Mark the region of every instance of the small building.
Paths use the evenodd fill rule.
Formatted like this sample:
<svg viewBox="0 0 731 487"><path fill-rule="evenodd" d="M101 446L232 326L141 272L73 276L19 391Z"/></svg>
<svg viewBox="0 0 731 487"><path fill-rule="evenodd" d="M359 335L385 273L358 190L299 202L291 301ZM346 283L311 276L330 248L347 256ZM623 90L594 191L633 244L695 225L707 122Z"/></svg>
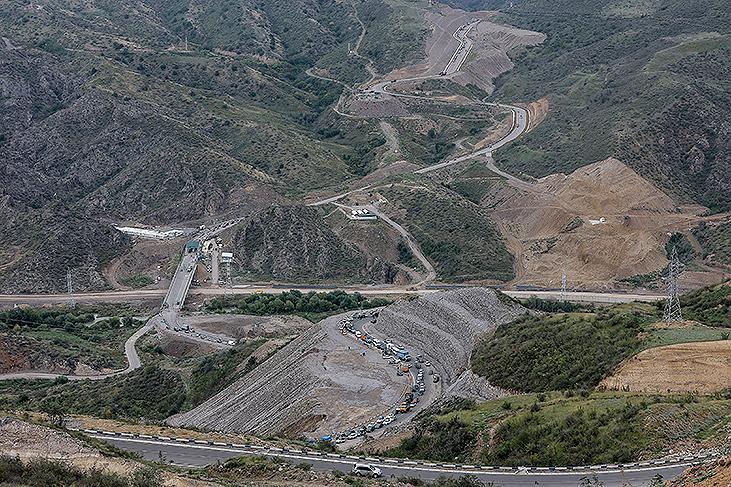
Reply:
<svg viewBox="0 0 731 487"><path fill-rule="evenodd" d="M378 216L368 210L360 208L361 209L355 209L351 210L351 214L349 216L350 219L357 220L376 220Z"/></svg>
<svg viewBox="0 0 731 487"><path fill-rule="evenodd" d="M231 263L233 260L233 253L231 252L222 252L221 255L221 263Z"/></svg>
<svg viewBox="0 0 731 487"><path fill-rule="evenodd" d="M201 248L201 243L197 240L191 240L186 243L185 248L185 252L188 253L195 253L199 252Z"/></svg>

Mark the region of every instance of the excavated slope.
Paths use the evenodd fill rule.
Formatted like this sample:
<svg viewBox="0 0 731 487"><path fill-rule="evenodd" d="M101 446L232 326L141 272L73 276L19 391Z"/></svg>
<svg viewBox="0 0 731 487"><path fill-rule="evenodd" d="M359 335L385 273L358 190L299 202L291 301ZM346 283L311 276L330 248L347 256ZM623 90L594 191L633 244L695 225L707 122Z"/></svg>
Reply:
<svg viewBox="0 0 731 487"><path fill-rule="evenodd" d="M417 300L399 302L383 310L376 324L368 329L376 335L390 338L409 349L418 350L429 360L440 373L445 387L456 386L453 390L456 395L485 396L492 397L501 392L486 383L476 384L468 376L464 376L475 341L484 333L491 332L499 325L506 324L527 311L520 305L501 301L496 292L485 288L469 288L430 294Z"/></svg>
<svg viewBox="0 0 731 487"><path fill-rule="evenodd" d="M313 327L235 383L193 410L167 419L169 424L229 432L243 432L261 435L281 434L291 436L326 434L356 425L385 412L403 396L404 382L380 356L380 351L368 349L364 356L350 335L343 336L337 328L342 315L328 318ZM482 334L493 330L497 325L508 322L526 311L521 305L501 302L494 291L486 289L464 289L437 293L412 301L397 303L381 311L377 323L368 327L368 332L382 338L390 338L416 352L423 353L442 377L445 388L458 383L458 391L454 394L480 398L499 396L503 391L464 375L475 340Z"/></svg>

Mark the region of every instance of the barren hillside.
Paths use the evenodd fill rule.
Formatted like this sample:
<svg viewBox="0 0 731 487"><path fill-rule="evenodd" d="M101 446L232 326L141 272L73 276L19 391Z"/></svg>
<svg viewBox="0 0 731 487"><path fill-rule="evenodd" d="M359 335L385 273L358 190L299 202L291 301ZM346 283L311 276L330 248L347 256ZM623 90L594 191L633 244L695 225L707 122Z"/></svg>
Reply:
<svg viewBox="0 0 731 487"><path fill-rule="evenodd" d="M509 249L516 255L516 282L554 287L560 286L562 272L566 272L570 285L581 288L599 288L611 285L612 281L662 269L667 263L665 248L669 232L686 232L700 220L705 208L698 206L678 206L663 192L616 159L608 159L582 167L568 175L555 174L530 183L520 183L507 179L494 180L481 204L492 208L492 213L508 236Z"/></svg>

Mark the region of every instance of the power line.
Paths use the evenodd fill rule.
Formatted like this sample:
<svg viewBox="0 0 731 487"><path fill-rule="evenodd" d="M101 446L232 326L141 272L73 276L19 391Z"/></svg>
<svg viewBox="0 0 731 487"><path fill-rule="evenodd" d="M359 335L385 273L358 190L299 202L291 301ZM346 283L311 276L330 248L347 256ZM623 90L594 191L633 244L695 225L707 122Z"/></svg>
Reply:
<svg viewBox="0 0 731 487"><path fill-rule="evenodd" d="M671 256L669 267L667 293L666 303L664 313L664 320L666 324L683 320L678 293L678 280L681 270L681 265L677 253L677 248L674 246Z"/></svg>

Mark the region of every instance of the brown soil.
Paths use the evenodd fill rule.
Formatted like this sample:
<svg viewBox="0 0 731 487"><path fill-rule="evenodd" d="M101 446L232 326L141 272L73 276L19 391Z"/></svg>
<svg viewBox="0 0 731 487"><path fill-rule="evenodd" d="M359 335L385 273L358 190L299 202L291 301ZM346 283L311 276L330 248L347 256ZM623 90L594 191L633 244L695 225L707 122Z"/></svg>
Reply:
<svg viewBox="0 0 731 487"><path fill-rule="evenodd" d="M526 107L529 113L529 125L527 131L529 132L537 127L547 116L549 112L550 103L548 97L544 97L536 101L529 103Z"/></svg>
<svg viewBox="0 0 731 487"><path fill-rule="evenodd" d="M710 393L728 388L731 383L731 340L719 340L721 341L688 343L659 347L643 351L622 363L613 375L603 380L600 386L615 390L623 389L635 392L689 392Z"/></svg>
<svg viewBox="0 0 731 487"><path fill-rule="evenodd" d="M692 467L687 470L678 478L670 482L670 487L727 487L731 486L731 457L727 457L710 464Z"/></svg>
<svg viewBox="0 0 731 487"><path fill-rule="evenodd" d="M664 246L670 231L685 232L704 218L700 216L706 209L700 206L679 207L665 194L620 161L611 158L578 169L569 175L555 174L531 183L509 179L494 185L483 201L493 209L493 214L506 235L510 249L516 257L516 278L512 284L528 284L560 288L562 271L567 273L569 288L614 288L618 280L640 274L646 274L663 268L667 263ZM589 221L604 218L604 223L592 225Z"/></svg>
<svg viewBox="0 0 731 487"><path fill-rule="evenodd" d="M179 252L184 240L177 239L168 241L140 240L130 251L116 259L104 270L104 275L114 289L131 289L122 282L131 277L137 275L146 275L154 281L160 276L160 281L150 285L148 288L166 288L169 282L165 277L171 274L175 266L175 257Z"/></svg>

